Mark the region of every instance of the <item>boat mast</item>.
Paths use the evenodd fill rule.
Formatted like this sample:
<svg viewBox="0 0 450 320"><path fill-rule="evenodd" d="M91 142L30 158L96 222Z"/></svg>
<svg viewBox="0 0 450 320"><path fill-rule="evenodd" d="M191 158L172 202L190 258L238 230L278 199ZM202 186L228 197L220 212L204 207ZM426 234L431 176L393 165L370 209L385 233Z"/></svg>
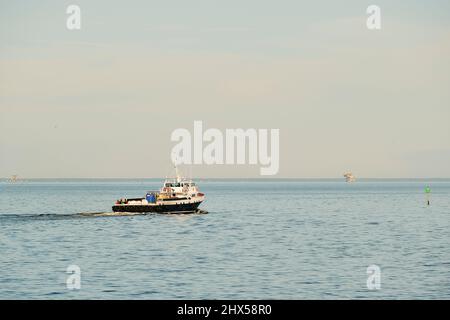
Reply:
<svg viewBox="0 0 450 320"><path fill-rule="evenodd" d="M174 164L174 166L176 174L176 179L177 183L181 182L181 177L179 173L178 168L176 164Z"/></svg>

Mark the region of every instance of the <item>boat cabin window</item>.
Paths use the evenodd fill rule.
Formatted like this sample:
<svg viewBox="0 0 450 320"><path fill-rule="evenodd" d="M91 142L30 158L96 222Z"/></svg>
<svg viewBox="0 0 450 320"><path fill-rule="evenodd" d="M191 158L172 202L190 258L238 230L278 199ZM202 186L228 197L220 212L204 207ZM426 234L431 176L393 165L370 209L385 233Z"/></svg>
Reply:
<svg viewBox="0 0 450 320"><path fill-rule="evenodd" d="M165 185L163 186L168 187L180 187L189 186L192 184L186 183L165 183ZM192 185L194 185L193 183Z"/></svg>
<svg viewBox="0 0 450 320"><path fill-rule="evenodd" d="M179 183L167 183L166 182L165 187L175 187L179 186Z"/></svg>

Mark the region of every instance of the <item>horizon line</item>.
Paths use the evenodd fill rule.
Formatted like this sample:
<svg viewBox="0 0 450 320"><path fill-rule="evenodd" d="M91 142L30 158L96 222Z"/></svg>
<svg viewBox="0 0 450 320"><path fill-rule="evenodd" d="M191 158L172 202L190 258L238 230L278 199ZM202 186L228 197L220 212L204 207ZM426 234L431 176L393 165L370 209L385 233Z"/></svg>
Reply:
<svg viewBox="0 0 450 320"><path fill-rule="evenodd" d="M346 181L344 177L266 177L268 176L262 177L184 177L193 180L342 180ZM18 181L29 180L161 180L170 179L170 177L32 177L28 178L24 177L18 177ZM360 180L450 180L450 177L361 177L356 179L357 181ZM10 180L12 177L0 177L0 180Z"/></svg>

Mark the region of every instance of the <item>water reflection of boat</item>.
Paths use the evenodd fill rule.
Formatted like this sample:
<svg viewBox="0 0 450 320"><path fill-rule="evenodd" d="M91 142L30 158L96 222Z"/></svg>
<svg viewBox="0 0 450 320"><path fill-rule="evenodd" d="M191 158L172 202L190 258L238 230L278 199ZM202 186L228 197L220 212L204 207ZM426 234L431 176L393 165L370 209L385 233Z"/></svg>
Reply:
<svg viewBox="0 0 450 320"><path fill-rule="evenodd" d="M182 213L205 213L197 208L204 201L205 195L199 191L196 183L180 176L176 167L176 178L172 179L166 179L162 188L158 191L151 191L147 192L146 196L141 198L123 199L118 199L112 209L115 212L129 212Z"/></svg>

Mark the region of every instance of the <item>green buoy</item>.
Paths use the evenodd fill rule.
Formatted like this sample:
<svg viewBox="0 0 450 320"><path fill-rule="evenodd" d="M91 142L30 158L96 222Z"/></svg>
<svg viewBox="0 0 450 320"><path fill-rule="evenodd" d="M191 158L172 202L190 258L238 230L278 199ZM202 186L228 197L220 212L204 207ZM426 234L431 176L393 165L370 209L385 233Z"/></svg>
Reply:
<svg viewBox="0 0 450 320"><path fill-rule="evenodd" d="M425 187L425 192L427 201L427 205L430 205L430 200L431 188L428 186Z"/></svg>

